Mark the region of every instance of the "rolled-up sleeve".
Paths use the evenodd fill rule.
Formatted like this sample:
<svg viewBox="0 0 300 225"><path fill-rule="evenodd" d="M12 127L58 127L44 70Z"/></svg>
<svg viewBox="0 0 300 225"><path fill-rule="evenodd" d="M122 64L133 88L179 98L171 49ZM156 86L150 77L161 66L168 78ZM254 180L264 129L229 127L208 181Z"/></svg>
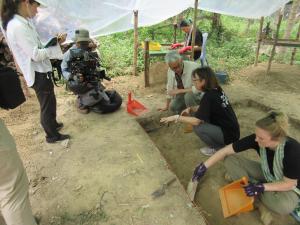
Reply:
<svg viewBox="0 0 300 225"><path fill-rule="evenodd" d="M251 135L245 137L239 140L234 142L232 145L235 152L241 152L250 149L254 149L258 151L259 149L258 143L255 140L256 136L255 134L251 134Z"/></svg>
<svg viewBox="0 0 300 225"><path fill-rule="evenodd" d="M170 91L174 89L174 84L175 80L173 79L175 79L173 73L170 69L168 69L167 76L167 83L166 87L167 91L167 95L166 94L167 99L171 99L172 97L172 96L168 94L169 92Z"/></svg>

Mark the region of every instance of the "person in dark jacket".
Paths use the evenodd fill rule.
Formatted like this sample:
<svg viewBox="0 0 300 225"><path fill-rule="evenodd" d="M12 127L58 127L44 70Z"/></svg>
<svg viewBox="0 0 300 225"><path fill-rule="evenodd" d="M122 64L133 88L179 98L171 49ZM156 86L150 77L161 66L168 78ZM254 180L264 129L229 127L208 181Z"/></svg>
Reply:
<svg viewBox="0 0 300 225"><path fill-rule="evenodd" d="M218 150L226 145L238 140L240 136L240 131L237 118L228 98L220 86L213 71L210 67L204 67L193 70L192 79L197 90L205 93L200 101L200 105L195 107L190 107L184 110L180 115L176 115L164 118L161 118L161 122L167 123L172 121L185 123L193 125L194 131L207 146L199 150L206 155L212 155Z"/></svg>

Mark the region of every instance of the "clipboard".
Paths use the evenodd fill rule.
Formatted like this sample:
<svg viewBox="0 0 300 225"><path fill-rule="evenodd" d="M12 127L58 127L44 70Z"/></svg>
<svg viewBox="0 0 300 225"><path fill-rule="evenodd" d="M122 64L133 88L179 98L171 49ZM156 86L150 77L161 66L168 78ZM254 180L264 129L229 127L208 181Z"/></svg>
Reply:
<svg viewBox="0 0 300 225"><path fill-rule="evenodd" d="M53 47L51 46L56 46L58 42L58 38L56 37L51 38L45 45L44 48Z"/></svg>

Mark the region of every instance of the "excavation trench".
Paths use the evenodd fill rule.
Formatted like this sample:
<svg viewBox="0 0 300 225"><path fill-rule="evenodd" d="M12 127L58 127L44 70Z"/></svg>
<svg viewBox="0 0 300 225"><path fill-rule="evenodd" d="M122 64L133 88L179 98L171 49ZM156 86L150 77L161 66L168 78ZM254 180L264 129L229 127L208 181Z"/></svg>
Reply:
<svg viewBox="0 0 300 225"><path fill-rule="evenodd" d="M168 126L159 124L160 115L156 114L149 117L141 118L137 120L148 134L168 163L171 170L175 173L185 189L190 179L194 168L199 162L203 161L208 158L200 154L199 149L205 145L194 133L184 133L184 125L179 123L173 123ZM218 225L219 224L232 225L237 224L241 225L256 224L261 224L257 210L243 214L224 219L218 193L218 189L227 183L224 179L225 170L222 162L209 169L199 186L195 198L195 202L203 211L205 216L210 224ZM233 107L237 115L240 124L241 132L241 137L248 135L254 132L254 127L255 121L265 115L271 108L253 100L245 100L247 101L233 103ZM299 140L300 134L300 121L293 118L289 118L290 122L290 136ZM241 153L246 157L256 160L259 160L255 150L251 150ZM296 224L295 220L289 216L284 218L279 218L283 222L280 224Z"/></svg>

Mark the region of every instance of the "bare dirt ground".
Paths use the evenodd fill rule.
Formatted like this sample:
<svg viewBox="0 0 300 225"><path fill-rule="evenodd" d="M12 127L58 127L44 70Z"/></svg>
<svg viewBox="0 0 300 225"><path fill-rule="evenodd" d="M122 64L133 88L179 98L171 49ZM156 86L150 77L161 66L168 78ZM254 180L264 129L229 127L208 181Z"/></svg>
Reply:
<svg viewBox="0 0 300 225"><path fill-rule="evenodd" d="M209 171L199 186L196 196L196 202L200 208L193 207L183 190L190 178L194 167L206 157L199 154L199 149L204 144L192 133L184 135L181 124L175 124L147 133L139 126L134 118L126 114L124 104L120 111L107 115L99 115L92 113L85 115L77 114L74 105L74 96L68 93L62 87L57 89L58 117L65 125L61 133L68 133L72 135L68 148L60 144L50 145L45 143L43 131L39 124L39 110L35 95L19 108L11 111L1 111L0 116L5 122L15 139L30 180L30 197L34 212L42 217L42 224L68 224L151 225L185 224L190 225L204 224L203 214L209 224L238 224L242 225L260 224L258 210L226 219L223 218L217 190L225 184L223 166L221 162ZM236 74L232 74L230 83L224 86L225 91L229 97L236 111L241 127L242 137L253 131L255 120L271 108L280 108L288 114L291 120L291 135L300 141L300 89L300 67L273 63L271 75L265 76L266 64L261 64L257 67L248 67ZM155 109L165 104L165 90L166 66L162 63L157 63L151 66L151 88L144 88L142 76L136 77L118 77L107 83L107 87L116 89L124 98L125 104L128 91L132 90L135 98L146 105L149 110L140 120L145 129L159 126L159 118L167 113L158 113ZM165 195L155 201L149 196L162 182L176 175L178 180L168 188ZM297 224L291 217L278 218L279 224ZM247 157L256 157L251 153L247 153ZM161 156L157 149L161 150Z"/></svg>

